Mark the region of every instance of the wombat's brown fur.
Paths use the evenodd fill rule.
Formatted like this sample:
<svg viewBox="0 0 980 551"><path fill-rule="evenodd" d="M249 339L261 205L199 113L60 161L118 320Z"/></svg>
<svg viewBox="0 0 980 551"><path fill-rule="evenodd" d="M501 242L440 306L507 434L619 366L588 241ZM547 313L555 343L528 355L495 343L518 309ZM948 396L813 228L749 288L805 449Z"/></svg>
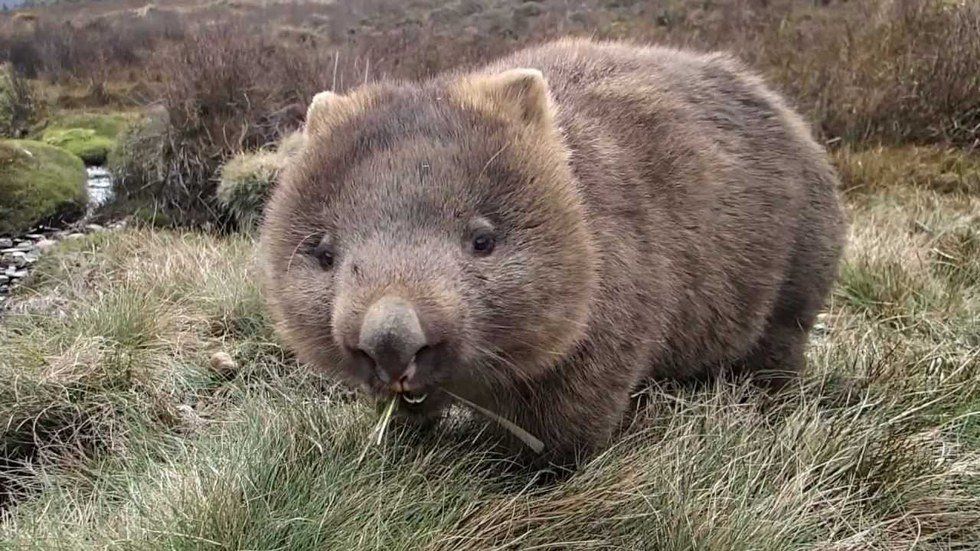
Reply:
<svg viewBox="0 0 980 551"><path fill-rule="evenodd" d="M384 394L404 392L401 410L430 417L448 402L443 388L491 409L541 438L555 457L594 452L608 441L629 402L629 394L644 378L699 379L731 368L750 370L779 381L801 369L807 335L835 277L845 229L833 170L803 122L759 79L727 56L569 39L520 52L473 73L447 75L422 83L383 83L363 87L346 96L320 93L308 110L306 147L294 157L268 207L263 234L266 288L282 334L303 361Z"/></svg>

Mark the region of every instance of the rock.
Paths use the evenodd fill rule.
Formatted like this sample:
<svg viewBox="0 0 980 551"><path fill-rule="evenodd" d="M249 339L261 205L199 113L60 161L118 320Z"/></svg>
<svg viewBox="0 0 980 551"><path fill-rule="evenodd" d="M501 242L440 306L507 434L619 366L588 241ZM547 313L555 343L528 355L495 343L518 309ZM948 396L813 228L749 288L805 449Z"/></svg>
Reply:
<svg viewBox="0 0 980 551"><path fill-rule="evenodd" d="M3 286L9 283L10 279L9 276L8 276L4 274L0 274L0 286Z"/></svg>
<svg viewBox="0 0 980 551"><path fill-rule="evenodd" d="M4 274L13 279L20 279L26 277L28 273L27 270L18 270L13 267L15 266L8 266L7 270Z"/></svg>
<svg viewBox="0 0 980 551"><path fill-rule="evenodd" d="M104 227L98 224L87 224L85 227L86 230L90 232L97 232L104 231Z"/></svg>
<svg viewBox="0 0 980 551"><path fill-rule="evenodd" d="M43 239L45 235L41 234L31 233L33 234L27 234L23 237L25 237L33 241L37 241Z"/></svg>
<svg viewBox="0 0 980 551"><path fill-rule="evenodd" d="M22 268L29 264L26 253L21 251L18 251L11 253L11 264L18 268Z"/></svg>
<svg viewBox="0 0 980 551"><path fill-rule="evenodd" d="M13 247L13 240L9 238L0 238L0 249L5 249Z"/></svg>
<svg viewBox="0 0 980 551"><path fill-rule="evenodd" d="M203 425L204 421L191 405L184 404L176 406L177 415L184 424L189 426L192 428L197 428Z"/></svg>
<svg viewBox="0 0 980 551"><path fill-rule="evenodd" d="M43 238L35 244L36 249L41 253L45 253L52 249L58 243L51 239Z"/></svg>
<svg viewBox="0 0 980 551"><path fill-rule="evenodd" d="M66 239L80 239L85 237L85 235L81 233L72 233L68 235L67 234Z"/></svg>
<svg viewBox="0 0 980 551"><path fill-rule="evenodd" d="M210 363L213 372L221 376L227 378L233 376L237 372L239 368L238 364L234 361L228 353L224 352L216 352L211 356Z"/></svg>
<svg viewBox="0 0 980 551"><path fill-rule="evenodd" d="M0 254L7 255L17 253L25 253L30 251L33 249L33 245L23 246L25 245L20 245L8 248L0 250Z"/></svg>

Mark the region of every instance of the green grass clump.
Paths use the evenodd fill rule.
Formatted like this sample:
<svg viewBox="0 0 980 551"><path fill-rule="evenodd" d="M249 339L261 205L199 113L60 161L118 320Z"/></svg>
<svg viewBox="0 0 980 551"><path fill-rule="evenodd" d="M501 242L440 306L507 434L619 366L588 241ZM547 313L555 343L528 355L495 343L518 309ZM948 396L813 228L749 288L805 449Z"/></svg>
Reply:
<svg viewBox="0 0 980 551"><path fill-rule="evenodd" d="M809 368L799 384L773 395L742 382L641 389L621 435L609 449L573 471L517 467L486 437L487 420L455 405L443 424L421 433L391 422L378 440L379 413L370 402L296 362L278 341L254 279L254 242L246 237L131 229L64 242L41 260L0 325L0 469L0 538L8 548L273 549L764 549L972 549L980 539L980 285L975 253L980 197L957 184L952 191L897 182L872 195L849 196L853 227L840 281L807 351ZM214 352L227 353L239 369L218 374L209 365Z"/></svg>
<svg viewBox="0 0 980 551"><path fill-rule="evenodd" d="M220 205L233 216L242 229L255 229L261 218L263 208L271 193L279 174L282 164L279 156L276 152L261 151L252 153L241 153L233 157L221 167L220 180L216 193Z"/></svg>
<svg viewBox="0 0 980 551"><path fill-rule="evenodd" d="M62 149L42 143L28 140L1 140L0 145L0 234L25 232L38 223L72 219L83 213L87 199L85 187L86 175L82 162L72 154Z"/></svg>
<svg viewBox="0 0 980 551"><path fill-rule="evenodd" d="M242 152L228 160L221 168L219 184L216 193L219 205L233 217L241 229L254 230L259 224L265 204L270 196L284 163L302 147L304 138L302 132L294 132L283 139L276 151Z"/></svg>

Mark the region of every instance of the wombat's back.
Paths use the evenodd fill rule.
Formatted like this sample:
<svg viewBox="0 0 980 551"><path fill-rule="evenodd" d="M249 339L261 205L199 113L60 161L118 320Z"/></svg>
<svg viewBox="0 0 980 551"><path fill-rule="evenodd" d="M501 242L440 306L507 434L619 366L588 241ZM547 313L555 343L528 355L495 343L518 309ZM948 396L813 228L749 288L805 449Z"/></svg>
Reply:
<svg viewBox="0 0 980 551"><path fill-rule="evenodd" d="M822 148L814 142L807 127L761 80L724 54L703 55L670 49L566 40L518 53L489 67L488 72L516 66L539 68L547 78L557 110L557 121L572 153L571 164L579 182L604 259L601 298L595 302L593 337L643 352L654 375L666 377L700 376L731 364L769 370L794 371L799 367L806 335L835 277L845 226L836 193L837 180Z"/></svg>

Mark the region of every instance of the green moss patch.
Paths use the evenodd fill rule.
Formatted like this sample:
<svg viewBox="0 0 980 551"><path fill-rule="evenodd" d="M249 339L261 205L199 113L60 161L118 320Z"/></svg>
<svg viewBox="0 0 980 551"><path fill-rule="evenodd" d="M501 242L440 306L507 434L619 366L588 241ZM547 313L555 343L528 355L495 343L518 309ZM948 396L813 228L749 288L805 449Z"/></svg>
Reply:
<svg viewBox="0 0 980 551"><path fill-rule="evenodd" d="M90 129L74 128L70 129L58 129L45 131L43 135L43 142L62 148L76 155L89 165L99 165L105 162L109 152L114 146L114 140L97 135L95 131Z"/></svg>
<svg viewBox="0 0 980 551"><path fill-rule="evenodd" d="M37 223L69 220L83 214L86 202L86 175L83 164L76 156L66 150L36 141L26 140L2 140L0 144L0 234L16 233L28 230Z"/></svg>
<svg viewBox="0 0 980 551"><path fill-rule="evenodd" d="M130 124L132 116L119 113L100 114L96 113L65 113L49 118L47 127L40 137L46 143L64 148L80 157L87 165L105 164L109 152L115 147L117 136Z"/></svg>

